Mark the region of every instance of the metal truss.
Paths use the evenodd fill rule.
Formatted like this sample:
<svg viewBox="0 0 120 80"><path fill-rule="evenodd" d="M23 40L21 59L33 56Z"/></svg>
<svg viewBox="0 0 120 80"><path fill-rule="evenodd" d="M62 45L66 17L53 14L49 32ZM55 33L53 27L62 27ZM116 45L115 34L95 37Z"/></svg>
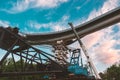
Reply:
<svg viewBox="0 0 120 80"><path fill-rule="evenodd" d="M65 66L60 65L56 60L55 62L55 59L60 60L61 60L61 59L45 52L32 46L25 42L24 38L21 37L18 33L16 29L6 28L0 27L0 48L1 48L7 51L5 55L3 57L0 62L0 77L10 76L14 76L29 75L44 74L55 73L53 74L62 73L64 71L66 71L64 67ZM3 66L5 61L10 54L11 54L12 59L14 67L12 71L10 72L9 70L9 72L5 70ZM19 61L20 65L18 66L16 63L17 62L15 58L17 56L19 56L20 62ZM20 67L20 69L18 68L19 67Z"/></svg>

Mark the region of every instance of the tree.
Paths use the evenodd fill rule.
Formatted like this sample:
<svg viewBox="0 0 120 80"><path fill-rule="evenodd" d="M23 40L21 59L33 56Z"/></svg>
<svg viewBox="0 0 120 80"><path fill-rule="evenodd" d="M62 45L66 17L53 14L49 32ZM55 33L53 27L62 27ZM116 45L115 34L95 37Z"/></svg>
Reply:
<svg viewBox="0 0 120 80"><path fill-rule="evenodd" d="M12 58L8 58L3 62L2 67L2 72L13 72L14 71L15 73L15 65L16 65L17 70L16 68L17 72L21 72L22 70L22 66L23 65L24 68L25 64L27 68L25 69L28 71L35 71L37 66L36 64L27 63L26 64L24 60L19 60L15 62L15 64L14 63L13 59ZM41 78L40 77L41 73L40 75L30 76L13 76L0 78L0 80L37 80ZM22 64L21 66L21 62ZM25 78L26 79L24 79L24 78Z"/></svg>
<svg viewBox="0 0 120 80"><path fill-rule="evenodd" d="M119 80L120 78L120 64L115 64L111 66L112 67L107 68L106 72L102 73L100 73L100 75L102 78L102 80Z"/></svg>

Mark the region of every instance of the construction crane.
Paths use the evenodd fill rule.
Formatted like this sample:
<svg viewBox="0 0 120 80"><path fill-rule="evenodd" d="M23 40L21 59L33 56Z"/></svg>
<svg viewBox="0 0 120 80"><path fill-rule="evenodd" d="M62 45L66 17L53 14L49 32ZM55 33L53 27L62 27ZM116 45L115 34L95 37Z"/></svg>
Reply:
<svg viewBox="0 0 120 80"><path fill-rule="evenodd" d="M71 44L77 40L78 40L79 43L87 59L88 63L95 75L95 79L91 79L93 80L98 79L100 79L100 76L99 76L97 71L84 45L80 39L81 38L89 34L107 27L109 27L109 26L117 23L120 22L120 7L117 8L106 13L94 19L80 25L73 27L73 26L70 22L69 26L70 25L72 29L65 30L63 31L50 33L40 34L27 34L21 35L18 28L12 28L10 27L6 28L2 26L0 26L0 48L5 50L6 52L2 59L0 61L0 77L12 77L30 75L40 75L42 76L42 80L44 80L44 78L49 78L49 79L53 77L57 79L61 79L72 80L70 79L76 80L80 80L80 79L84 80L91 80L89 77L90 77L89 72L87 68L83 66L82 62L82 58L81 60L78 60L82 57L81 54L80 49L73 50L71 53L72 53L72 55L70 61L67 60L67 54L70 54L69 50L66 46L70 44ZM12 59L14 67L12 71L11 72L7 72L4 68L3 66L5 61L8 57L11 54ZM52 51L56 54L51 54L35 47L33 46L39 45L43 45L43 44L47 45L51 45L54 49L54 51ZM16 64L15 55L19 56L20 60L20 64L21 70L18 70L18 66ZM71 73L75 74L74 77L70 77L69 74ZM24 63L23 61L24 59ZM84 79L83 78L84 75Z"/></svg>
<svg viewBox="0 0 120 80"><path fill-rule="evenodd" d="M97 79L101 79L97 71L97 70L94 65L92 61L92 60L87 52L87 51L84 45L80 39L80 38L77 33L72 23L68 23L71 27L79 43L79 44L83 51L85 55L90 66L93 70L95 74Z"/></svg>

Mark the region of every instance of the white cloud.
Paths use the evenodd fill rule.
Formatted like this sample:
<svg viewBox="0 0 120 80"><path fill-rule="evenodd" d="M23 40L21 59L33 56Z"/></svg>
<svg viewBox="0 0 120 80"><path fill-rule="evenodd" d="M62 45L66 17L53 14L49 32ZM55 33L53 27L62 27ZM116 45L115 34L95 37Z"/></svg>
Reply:
<svg viewBox="0 0 120 80"><path fill-rule="evenodd" d="M69 1L67 0L36 0L35 5L36 3L36 7L51 8L55 7L62 3Z"/></svg>
<svg viewBox="0 0 120 80"><path fill-rule="evenodd" d="M12 7L8 10L9 9L3 9L3 11L5 11L9 13L17 13L22 12L26 10L31 8L35 8L40 7L42 9L47 9L56 7L63 3L67 2L69 0L19 0L15 3L12 3Z"/></svg>
<svg viewBox="0 0 120 80"><path fill-rule="evenodd" d="M48 32L50 32L53 31L51 32L64 30L70 27L66 27L69 25L67 23L69 19L69 15L63 15L63 18L62 16L60 20L59 18L59 20L55 22L43 23L39 23L35 21L28 21L27 25L28 24L29 27L30 25L30 28L38 29L43 28L50 28L52 30Z"/></svg>
<svg viewBox="0 0 120 80"><path fill-rule="evenodd" d="M51 28L52 31L60 31L66 29L66 27L62 25L62 22L54 22L44 23L40 23L33 21L29 21L28 23L28 27L29 25L30 27L36 29L44 28L48 29L46 28ZM51 32L50 30L49 32Z"/></svg>
<svg viewBox="0 0 120 80"><path fill-rule="evenodd" d="M90 0L86 0L83 4L82 2L82 5L76 7L77 10L79 10L87 4Z"/></svg>
<svg viewBox="0 0 120 80"><path fill-rule="evenodd" d="M112 33L114 32L113 29L115 26L112 26L107 28L96 32L88 35L83 38L82 37L82 41L86 47L88 52L92 59L94 64L97 65L97 70L98 68L99 72L105 70L105 68L109 67L111 65L120 60L120 50L116 49L114 46L119 44L120 46L120 40L119 38L119 40L117 40L113 37L118 37L120 38L120 34L119 36L120 32L119 30L117 33ZM73 44L72 47L79 48L78 42L77 42ZM118 24L116 24L119 29L120 29L120 25L119 27ZM100 65L104 66L105 67L100 67Z"/></svg>
<svg viewBox="0 0 120 80"><path fill-rule="evenodd" d="M96 43L94 44L98 44L95 46L92 45L91 49L93 50L89 50L92 52L90 53L95 53L93 55L94 59L98 64L99 62L104 64L104 65L108 64L106 65L111 65L119 60L120 56L120 50L115 49L114 46L120 42L120 41L115 39L114 37L119 36L119 34L117 33L113 33L113 29L115 26L112 26L110 27L100 31L97 31L99 32L97 33L102 32L103 35L102 36L98 36L99 38L99 40L94 42ZM120 26L116 26L118 27L120 27ZM97 36L92 36L95 37Z"/></svg>
<svg viewBox="0 0 120 80"><path fill-rule="evenodd" d="M112 34L113 31L112 28L115 27L114 25L106 29L99 31L98 31L87 36L82 39L84 43L85 43L87 47L89 52L94 54L91 54L93 59L95 60L93 61L97 63L102 62L100 63L111 65L119 60L120 56L119 52L120 53L117 49L114 49L115 43L116 45L119 41L114 39L113 37L119 36L117 32L117 34ZM119 0L107 0L99 10L93 10L90 14L87 20L87 21L92 19L107 12L112 9L116 8L118 6ZM117 25L120 29L120 25L118 24ZM95 45L97 46L94 46Z"/></svg>
<svg viewBox="0 0 120 80"><path fill-rule="evenodd" d="M54 25L56 26L53 26L55 31L59 31L63 30L64 27L63 27L59 25Z"/></svg>
<svg viewBox="0 0 120 80"><path fill-rule="evenodd" d="M63 21L67 21L69 18L69 16L68 15L64 15L62 18Z"/></svg>
<svg viewBox="0 0 120 80"><path fill-rule="evenodd" d="M82 7L78 6L76 8L77 10L81 10L79 9Z"/></svg>
<svg viewBox="0 0 120 80"><path fill-rule="evenodd" d="M97 44L97 42L101 39L99 38L103 37L104 33L102 31L98 31L98 32L93 33L84 37L83 39L82 37L83 44L84 42L87 48L88 49L92 47L96 44Z"/></svg>
<svg viewBox="0 0 120 80"><path fill-rule="evenodd" d="M118 37L120 33L120 31L117 33L115 33L113 35L113 31L114 33L113 29L115 27L114 25L112 26L107 28L96 32L88 35L83 38L82 39L83 43L84 43L88 50L88 52L94 61L95 65L96 64L102 63L103 67L105 65L109 65L109 66L116 62L120 59L120 50L115 49L114 47L115 45L120 43L120 41L113 38L117 36ZM94 18L107 12L117 7L119 2L119 0L109 0L105 2L101 8L97 10L93 10L90 14L88 18L87 20L86 18L86 21L83 17L83 20L85 20L84 22L88 21ZM78 42L76 42L70 46L73 46L71 47L79 48ZM116 24L116 25L119 29L120 30L120 23ZM81 22L80 18L78 21L75 22L79 22L84 23L82 22Z"/></svg>
<svg viewBox="0 0 120 80"><path fill-rule="evenodd" d="M119 0L107 0L99 10L95 10L95 9L91 12L87 20L87 21L92 19L107 12L117 7L118 7L119 3Z"/></svg>
<svg viewBox="0 0 120 80"><path fill-rule="evenodd" d="M110 27L96 32L88 35L86 37L82 38L83 43L84 43L88 50L88 53L92 56L92 60L93 59L95 64L97 64L101 63L105 65L105 64L110 65L111 65L116 62L120 59L120 51L119 51L113 47L115 46L115 45L120 43L120 41L113 38L116 37L117 35L117 37L119 36L120 37L119 35L120 31L117 33L113 34L113 30L111 30L115 27L114 25ZM88 21L94 18L107 12L117 7L118 5L119 7L119 3L120 1L118 0L107 0L100 9L96 10L95 9L91 12L86 20L84 19L85 21L84 22ZM78 43L77 43L73 45L75 45L75 46L79 47ZM120 30L120 23L119 24L115 24L119 27ZM84 23L82 22L81 22L80 18L78 21L75 22L79 22Z"/></svg>
<svg viewBox="0 0 120 80"><path fill-rule="evenodd" d="M0 20L0 26L7 27L8 27L10 23L7 21Z"/></svg>
<svg viewBox="0 0 120 80"><path fill-rule="evenodd" d="M113 64L118 61L120 57L119 50L114 49L113 47L116 41L117 40L107 40L105 41L97 47L96 46L95 52L96 60L100 61L98 62L103 62L104 64L108 64L109 65Z"/></svg>

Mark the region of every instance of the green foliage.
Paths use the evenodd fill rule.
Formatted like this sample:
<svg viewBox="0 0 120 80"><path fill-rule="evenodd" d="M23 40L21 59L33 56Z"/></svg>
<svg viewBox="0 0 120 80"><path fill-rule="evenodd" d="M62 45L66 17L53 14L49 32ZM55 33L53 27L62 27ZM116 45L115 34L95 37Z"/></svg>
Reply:
<svg viewBox="0 0 120 80"><path fill-rule="evenodd" d="M29 71L33 71L37 70L36 66L38 66L36 64L32 64L32 65L29 63L25 63L25 61L23 60L16 61L14 65L14 62L12 58L9 58L5 60L2 66L2 72L11 72L15 71L15 65L16 63L17 70L19 73L22 69L21 68L21 61L23 66L27 65L26 72L28 70ZM115 65L117 64L113 65L107 69L104 73L100 73L100 75L102 79L103 80L120 80L120 64ZM15 76L13 77L8 77L0 78L0 80L40 80L40 79L42 75L36 75L34 76L25 76L19 77L21 76L17 77Z"/></svg>
<svg viewBox="0 0 120 80"><path fill-rule="evenodd" d="M35 64L27 63L26 64L24 60L20 60L15 62L15 64L14 63L13 59L12 58L8 58L3 62L2 67L2 72L13 72L14 71L21 72L22 71L21 67L22 69L21 62L22 62L23 67L26 65L27 68L24 69L27 69L24 71L28 71L27 70L30 71L35 71L36 70L36 66L38 65ZM15 76L5 77L1 78L0 76L0 80L39 80L41 77L41 75L36 75L32 76L21 76L23 77L19 76ZM16 64L16 69L15 71L15 66Z"/></svg>
<svg viewBox="0 0 120 80"><path fill-rule="evenodd" d="M117 64L113 65L109 68L105 71L107 72L101 73L100 72L100 76L102 77L102 80L120 80L120 64L115 65Z"/></svg>

